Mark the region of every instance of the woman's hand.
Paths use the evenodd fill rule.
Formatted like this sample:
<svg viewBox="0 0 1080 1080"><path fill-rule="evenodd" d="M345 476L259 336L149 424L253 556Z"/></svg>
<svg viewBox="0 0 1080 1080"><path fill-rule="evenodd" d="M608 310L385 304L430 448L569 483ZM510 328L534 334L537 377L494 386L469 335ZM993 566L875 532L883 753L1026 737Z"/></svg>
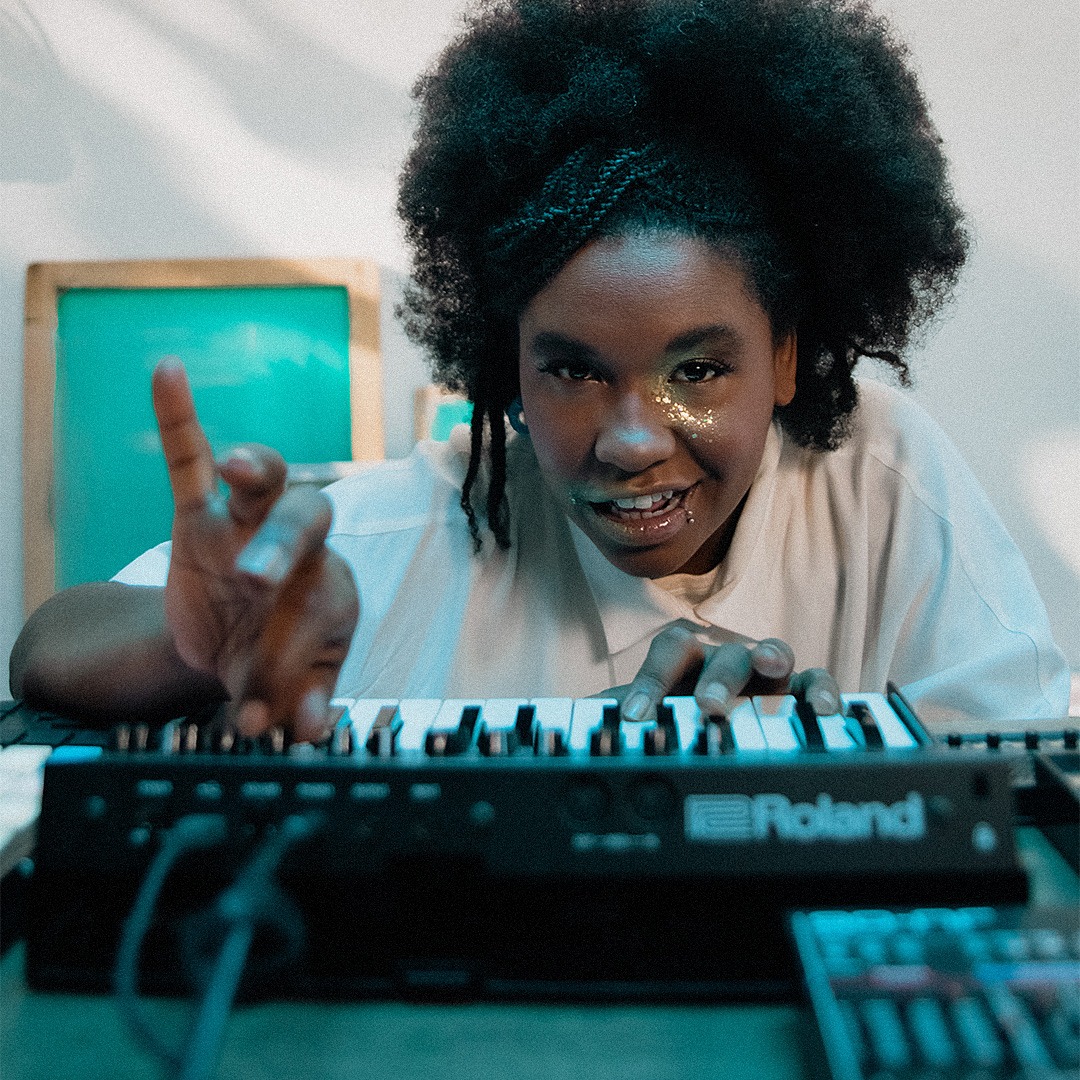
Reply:
<svg viewBox="0 0 1080 1080"><path fill-rule="evenodd" d="M773 638L765 639L752 646L732 643L715 646L704 644L685 626L675 625L662 630L652 642L646 659L632 683L611 692L620 699L623 719L635 721L645 719L668 694L692 694L703 712L727 715L735 697L763 694L792 694L803 697L819 716L838 712L840 701L839 690L833 677L824 669L811 669L794 674L795 659L792 649L783 641Z"/></svg>
<svg viewBox="0 0 1080 1080"><path fill-rule="evenodd" d="M358 617L357 587L345 562L324 546L331 519L330 505L322 493L303 490L285 492L286 465L278 453L261 446L240 447L216 464L197 417L185 371L177 360L163 360L153 374L153 398L175 504L172 556L165 592L165 617L178 654L191 668L217 677L229 695L232 720L243 735L255 735L279 725L287 726L298 740L319 740L329 727L329 701ZM221 494L219 480L228 485L228 495Z"/></svg>

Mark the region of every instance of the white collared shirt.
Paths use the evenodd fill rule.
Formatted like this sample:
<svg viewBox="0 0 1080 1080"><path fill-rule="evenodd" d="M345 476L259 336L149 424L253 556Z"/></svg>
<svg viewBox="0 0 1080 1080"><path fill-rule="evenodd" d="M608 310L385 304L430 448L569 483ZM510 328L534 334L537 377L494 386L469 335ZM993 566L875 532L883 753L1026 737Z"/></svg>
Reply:
<svg viewBox="0 0 1080 1080"><path fill-rule="evenodd" d="M898 683L927 722L949 716L1021 720L1066 715L1069 675L1025 563L967 466L935 423L910 399L880 383L862 383L851 436L838 450L824 454L795 446L774 424L728 552L709 596L696 605L648 580L628 576L610 563L549 497L527 439L512 439L507 453L513 546L501 552L488 537L477 556L458 502L469 446L461 430L446 444L422 444L408 459L376 465L326 489L335 507L330 543L354 569L361 597L361 619L339 681L339 694L360 697L583 697L632 680L658 630L680 619L709 643L779 637L794 647L798 668L824 667L834 674L842 691L883 690L887 681ZM139 584L163 584L167 563L167 544L128 566L116 579Z"/></svg>

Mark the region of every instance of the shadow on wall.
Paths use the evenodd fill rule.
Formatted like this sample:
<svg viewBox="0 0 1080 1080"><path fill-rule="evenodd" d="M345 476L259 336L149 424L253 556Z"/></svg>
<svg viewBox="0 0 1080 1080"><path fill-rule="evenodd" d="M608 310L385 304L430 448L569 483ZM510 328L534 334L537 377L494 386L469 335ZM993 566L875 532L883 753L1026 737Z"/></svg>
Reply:
<svg viewBox="0 0 1080 1080"><path fill-rule="evenodd" d="M1076 514L1080 488L1076 472L1068 470L1066 458L1080 459L1080 373L1075 356L1080 333L1080 299L1041 267L1021 260L991 240L982 240L974 250L953 310L949 311L924 353L914 359L917 395L950 435L986 489L1013 537L1020 543L1049 612L1055 636L1075 671L1080 667L1080 514Z"/></svg>
<svg viewBox="0 0 1080 1080"><path fill-rule="evenodd" d="M25 5L15 0L0 7L0 120L0 183L53 184L69 178L74 168L70 110L72 88L57 63L44 32Z"/></svg>
<svg viewBox="0 0 1080 1080"><path fill-rule="evenodd" d="M144 25L215 84L230 107L233 116L254 135L305 160L341 169L360 166L398 171L405 151L403 118L408 114L408 100L403 93L319 45L294 25L276 15L263 0L232 0L227 4L231 20L244 25L253 38L245 48L226 48L211 36L201 36L192 30L190 20L179 21L170 4L151 5L130 0L114 0L116 7Z"/></svg>

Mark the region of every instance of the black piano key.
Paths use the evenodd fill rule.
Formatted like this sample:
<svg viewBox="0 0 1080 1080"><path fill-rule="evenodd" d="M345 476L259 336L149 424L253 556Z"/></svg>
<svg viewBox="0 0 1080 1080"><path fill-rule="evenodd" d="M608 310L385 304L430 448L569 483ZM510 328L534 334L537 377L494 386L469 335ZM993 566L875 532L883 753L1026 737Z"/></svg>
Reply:
<svg viewBox="0 0 1080 1080"><path fill-rule="evenodd" d="M430 756L456 756L464 753L471 748L480 713L479 706L466 706L462 710L457 729L429 730L425 736L425 752Z"/></svg>
<svg viewBox="0 0 1080 1080"><path fill-rule="evenodd" d="M651 756L659 756L676 752L678 748L678 735L672 707L663 703L657 706L657 719L656 726L647 730L644 734L643 740L645 754Z"/></svg>
<svg viewBox="0 0 1080 1080"><path fill-rule="evenodd" d="M808 752L822 752L826 750L823 736L817 716L812 707L804 700L799 699L796 703L796 716L803 733L802 742Z"/></svg>
<svg viewBox="0 0 1080 1080"><path fill-rule="evenodd" d="M614 756L620 754L622 749L621 727L621 711L618 705L604 706L601 726L592 732L590 736L590 753L594 756Z"/></svg>
<svg viewBox="0 0 1080 1080"><path fill-rule="evenodd" d="M702 726L698 732L695 748L695 752L701 755L710 756L734 753L736 749L729 719L721 714L704 717Z"/></svg>
<svg viewBox="0 0 1080 1080"><path fill-rule="evenodd" d="M396 740L402 726L402 721L396 706L388 705L380 709L373 723L366 741L366 748L370 754L380 757L388 757L393 756L396 750Z"/></svg>
<svg viewBox="0 0 1080 1080"><path fill-rule="evenodd" d="M519 706L517 713L514 731L517 743L521 747L532 748L535 744L537 733L536 708L533 704Z"/></svg>
<svg viewBox="0 0 1080 1080"><path fill-rule="evenodd" d="M861 731L867 750L884 750L884 742L880 731L869 708L861 702L855 702L849 706L848 716L856 721Z"/></svg>

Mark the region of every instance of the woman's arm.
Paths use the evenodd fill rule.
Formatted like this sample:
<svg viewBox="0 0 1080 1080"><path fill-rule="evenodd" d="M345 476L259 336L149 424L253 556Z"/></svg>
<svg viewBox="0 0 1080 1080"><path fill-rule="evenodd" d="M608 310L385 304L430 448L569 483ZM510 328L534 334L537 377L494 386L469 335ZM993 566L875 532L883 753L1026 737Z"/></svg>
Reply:
<svg viewBox="0 0 1080 1080"><path fill-rule="evenodd" d="M295 739L321 739L329 725L329 701L359 614L357 592L349 566L325 546L332 511L321 492L285 491L285 461L267 447L241 447L217 464L197 418L184 370L176 361L163 361L153 375L153 397L175 505L170 565L164 590L109 583L68 589L45 604L29 621L12 654L12 689L34 703L83 716L151 719L177 715L228 698L232 721L243 735L256 735L275 725L289 726Z"/></svg>
<svg viewBox="0 0 1080 1080"><path fill-rule="evenodd" d="M164 589L106 582L77 586L51 597L30 618L16 641L10 660L11 692L34 706L93 722L152 721L187 714L226 698L225 688L215 676L191 669L178 655L164 618Z"/></svg>

